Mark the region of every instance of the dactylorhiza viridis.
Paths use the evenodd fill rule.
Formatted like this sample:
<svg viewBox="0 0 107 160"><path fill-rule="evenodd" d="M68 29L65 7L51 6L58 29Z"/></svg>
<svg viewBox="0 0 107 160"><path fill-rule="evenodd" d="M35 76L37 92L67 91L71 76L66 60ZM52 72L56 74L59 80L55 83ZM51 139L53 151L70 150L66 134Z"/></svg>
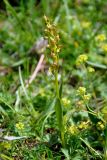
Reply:
<svg viewBox="0 0 107 160"><path fill-rule="evenodd" d="M59 65L59 55L61 48L59 35L56 27L55 24L52 23L48 17L44 16L44 19L46 24L45 35L45 39L48 40L48 46L47 46L49 50L49 54L46 55L46 56L48 59L49 66L49 70L50 70L54 78L55 94L55 107L56 119L58 126L58 128L60 132L60 137L63 148L65 145L64 132L65 132L63 120L63 115L61 96L60 87L58 79Z"/></svg>

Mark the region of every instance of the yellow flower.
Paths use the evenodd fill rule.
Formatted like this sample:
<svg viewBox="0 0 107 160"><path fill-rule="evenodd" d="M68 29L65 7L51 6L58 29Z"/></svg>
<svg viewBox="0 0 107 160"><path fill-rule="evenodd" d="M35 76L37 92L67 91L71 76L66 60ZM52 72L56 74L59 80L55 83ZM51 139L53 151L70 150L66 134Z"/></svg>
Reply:
<svg viewBox="0 0 107 160"><path fill-rule="evenodd" d="M84 94L83 98L85 101L89 101L91 97L91 95L89 94L85 95Z"/></svg>
<svg viewBox="0 0 107 160"><path fill-rule="evenodd" d="M11 149L11 144L8 142L2 142L2 146L6 149L8 150Z"/></svg>
<svg viewBox="0 0 107 160"><path fill-rule="evenodd" d="M107 52L107 44L102 44L104 45L101 45L102 50L105 52Z"/></svg>
<svg viewBox="0 0 107 160"><path fill-rule="evenodd" d="M89 73L91 73L95 72L95 69L91 67L89 67L87 68Z"/></svg>
<svg viewBox="0 0 107 160"><path fill-rule="evenodd" d="M84 129L88 128L89 124L88 126L88 122L81 122L78 126L79 129Z"/></svg>
<svg viewBox="0 0 107 160"><path fill-rule="evenodd" d="M84 20L81 24L84 29L85 27L85 29L90 27L91 26L91 22L85 21Z"/></svg>
<svg viewBox="0 0 107 160"><path fill-rule="evenodd" d="M77 59L76 62L76 63L78 66L81 65L81 64L86 62L88 58L89 57L85 54L80 55Z"/></svg>
<svg viewBox="0 0 107 160"><path fill-rule="evenodd" d="M79 46L78 42L75 41L74 44L75 48L78 48Z"/></svg>
<svg viewBox="0 0 107 160"><path fill-rule="evenodd" d="M84 95L86 92L86 88L84 87L79 87L77 91L78 95Z"/></svg>
<svg viewBox="0 0 107 160"><path fill-rule="evenodd" d="M106 38L105 34L100 34L96 36L96 40L102 42L106 40Z"/></svg>
<svg viewBox="0 0 107 160"><path fill-rule="evenodd" d="M70 126L68 130L70 132L68 133L74 134L78 133L78 130L76 126L75 125L71 125L73 126Z"/></svg>
<svg viewBox="0 0 107 160"><path fill-rule="evenodd" d="M103 123L101 121L97 123L97 128L100 130L104 130L105 127Z"/></svg>
<svg viewBox="0 0 107 160"><path fill-rule="evenodd" d="M79 87L77 91L77 94L82 97L83 101L85 102L90 100L91 96L91 94L86 94L86 88L84 87Z"/></svg>
<svg viewBox="0 0 107 160"><path fill-rule="evenodd" d="M62 98L62 102L65 107L69 105L70 104L70 100L69 100L66 98Z"/></svg>
<svg viewBox="0 0 107 160"><path fill-rule="evenodd" d="M84 106L84 102L85 101L81 100L77 102L77 106L79 107L83 107Z"/></svg>
<svg viewBox="0 0 107 160"><path fill-rule="evenodd" d="M16 128L19 130L23 130L24 128L24 124L21 122L20 122L16 124Z"/></svg>

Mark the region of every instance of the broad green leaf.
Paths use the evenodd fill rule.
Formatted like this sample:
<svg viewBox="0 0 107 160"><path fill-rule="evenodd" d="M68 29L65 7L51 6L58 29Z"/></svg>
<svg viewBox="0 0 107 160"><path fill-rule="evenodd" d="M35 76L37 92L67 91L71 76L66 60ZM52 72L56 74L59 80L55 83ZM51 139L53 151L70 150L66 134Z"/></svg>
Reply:
<svg viewBox="0 0 107 160"><path fill-rule="evenodd" d="M64 154L67 159L68 160L70 160L70 157L67 149L63 148L61 150Z"/></svg>
<svg viewBox="0 0 107 160"><path fill-rule="evenodd" d="M63 83L63 75L61 75L61 83L59 89L59 93L60 99L62 95Z"/></svg>
<svg viewBox="0 0 107 160"><path fill-rule="evenodd" d="M88 61L87 60L87 64L97 68L103 69L107 69L107 66L102 64L95 63Z"/></svg>
<svg viewBox="0 0 107 160"><path fill-rule="evenodd" d="M63 115L61 103L59 98L56 99L55 108L56 116L59 130L62 131L63 127Z"/></svg>
<svg viewBox="0 0 107 160"><path fill-rule="evenodd" d="M50 105L49 108L45 110L46 111L41 114L41 116L39 120L38 123L43 119L43 124L42 124L42 128L41 128L41 136L43 136L44 125L45 126L46 120L51 116L52 113L54 113L54 107L56 102L56 98L55 97L51 104ZM43 118L44 118L44 119Z"/></svg>

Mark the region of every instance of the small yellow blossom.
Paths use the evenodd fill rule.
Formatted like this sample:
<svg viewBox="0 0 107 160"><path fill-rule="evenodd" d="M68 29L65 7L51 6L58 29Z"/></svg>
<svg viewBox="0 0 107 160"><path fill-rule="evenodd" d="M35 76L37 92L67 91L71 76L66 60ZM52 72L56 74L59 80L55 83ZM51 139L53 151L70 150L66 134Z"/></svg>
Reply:
<svg viewBox="0 0 107 160"><path fill-rule="evenodd" d="M65 107L69 105L70 104L70 100L66 98L62 98L62 102Z"/></svg>
<svg viewBox="0 0 107 160"><path fill-rule="evenodd" d="M104 130L105 126L104 125L100 120L97 124L97 128L100 130Z"/></svg>
<svg viewBox="0 0 107 160"><path fill-rule="evenodd" d="M86 88L84 87L79 87L77 91L78 95L84 95L86 92Z"/></svg>
<svg viewBox="0 0 107 160"><path fill-rule="evenodd" d="M78 133L78 130L76 126L75 125L71 125L73 126L70 126L68 130L70 132L68 133L74 134Z"/></svg>
<svg viewBox="0 0 107 160"><path fill-rule="evenodd" d="M84 102L85 101L81 100L77 102L77 106L79 107L83 107L84 106Z"/></svg>
<svg viewBox="0 0 107 160"><path fill-rule="evenodd" d="M96 36L96 40L102 42L106 40L106 38L105 34L100 34Z"/></svg>
<svg viewBox="0 0 107 160"><path fill-rule="evenodd" d="M24 124L21 122L20 122L16 124L16 128L19 130L23 130L24 128Z"/></svg>
<svg viewBox="0 0 107 160"><path fill-rule="evenodd" d="M88 122L81 122L78 126L79 129L87 129L89 125L88 126Z"/></svg>
<svg viewBox="0 0 107 160"><path fill-rule="evenodd" d="M107 44L102 44L101 47L104 52L107 52Z"/></svg>
<svg viewBox="0 0 107 160"><path fill-rule="evenodd" d="M86 88L84 87L79 87L77 91L77 94L82 97L83 101L86 102L84 101L89 101L91 97L91 94L86 94Z"/></svg>
<svg viewBox="0 0 107 160"><path fill-rule="evenodd" d="M81 65L81 64L86 62L88 58L89 57L85 54L83 54L79 56L76 61L77 66Z"/></svg>
<svg viewBox="0 0 107 160"><path fill-rule="evenodd" d="M84 20L81 24L83 28L87 29L88 28L91 26L91 22L85 21Z"/></svg>
<svg viewBox="0 0 107 160"><path fill-rule="evenodd" d="M84 94L83 98L85 101L89 101L91 97L91 95L89 94L85 95Z"/></svg>
<svg viewBox="0 0 107 160"><path fill-rule="evenodd" d="M74 43L75 48L78 48L79 46L78 42L76 40Z"/></svg>
<svg viewBox="0 0 107 160"><path fill-rule="evenodd" d="M89 73L91 73L95 72L95 69L91 67L89 67L87 68Z"/></svg>
<svg viewBox="0 0 107 160"><path fill-rule="evenodd" d="M2 144L1 144L4 148L8 150L11 149L11 143L7 142L2 142Z"/></svg>

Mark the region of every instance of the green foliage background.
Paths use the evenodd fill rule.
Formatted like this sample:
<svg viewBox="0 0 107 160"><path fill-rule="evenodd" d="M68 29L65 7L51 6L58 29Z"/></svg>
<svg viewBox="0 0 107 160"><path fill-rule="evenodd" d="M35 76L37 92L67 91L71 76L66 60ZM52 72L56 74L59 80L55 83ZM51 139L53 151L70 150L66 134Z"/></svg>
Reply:
<svg viewBox="0 0 107 160"><path fill-rule="evenodd" d="M20 159L27 160L46 160L44 159L53 160L60 160L65 159L70 160L76 160L107 159L107 154L106 152L107 148L106 132L107 98L107 46L103 50L101 45L107 45L107 1L105 0L40 0L39 2L32 0L25 2L20 0L19 5L15 6L10 5L9 1L4 0L6 10L0 10L0 129L4 129L0 133L0 158L4 160ZM61 43L62 47L60 55L60 62L59 77L63 76L63 82L62 99L65 98L69 101L68 105L63 104L64 120L66 131L65 135L66 147L62 148L59 136L59 131L57 126L56 117L54 113L55 98L53 81L54 81L53 77L48 74L49 65L45 62L43 65L44 69L38 73L36 79L31 83L27 89L25 88L26 82L32 74L38 62L41 55L35 49L35 44L40 38L44 36L45 25L43 17L45 15L50 18L57 27L60 35ZM77 95L77 90L79 86L84 86L91 95L91 99L89 103L87 111L80 106L78 107L77 102L81 99ZM76 65L76 59L80 54L85 54L88 56L88 60L85 65L78 68ZM22 137L22 139L9 141L4 140L4 136ZM97 41L96 37L101 34L104 34L106 38L104 42ZM86 128L79 129L80 124L85 121L89 123L88 127ZM77 126L77 132L69 133L70 126ZM95 73L89 73L87 69L88 67L92 67L95 69ZM19 123L23 123L22 129L18 129L15 125ZM104 124L104 129L96 123L100 121ZM45 52L49 54L47 50Z"/></svg>

